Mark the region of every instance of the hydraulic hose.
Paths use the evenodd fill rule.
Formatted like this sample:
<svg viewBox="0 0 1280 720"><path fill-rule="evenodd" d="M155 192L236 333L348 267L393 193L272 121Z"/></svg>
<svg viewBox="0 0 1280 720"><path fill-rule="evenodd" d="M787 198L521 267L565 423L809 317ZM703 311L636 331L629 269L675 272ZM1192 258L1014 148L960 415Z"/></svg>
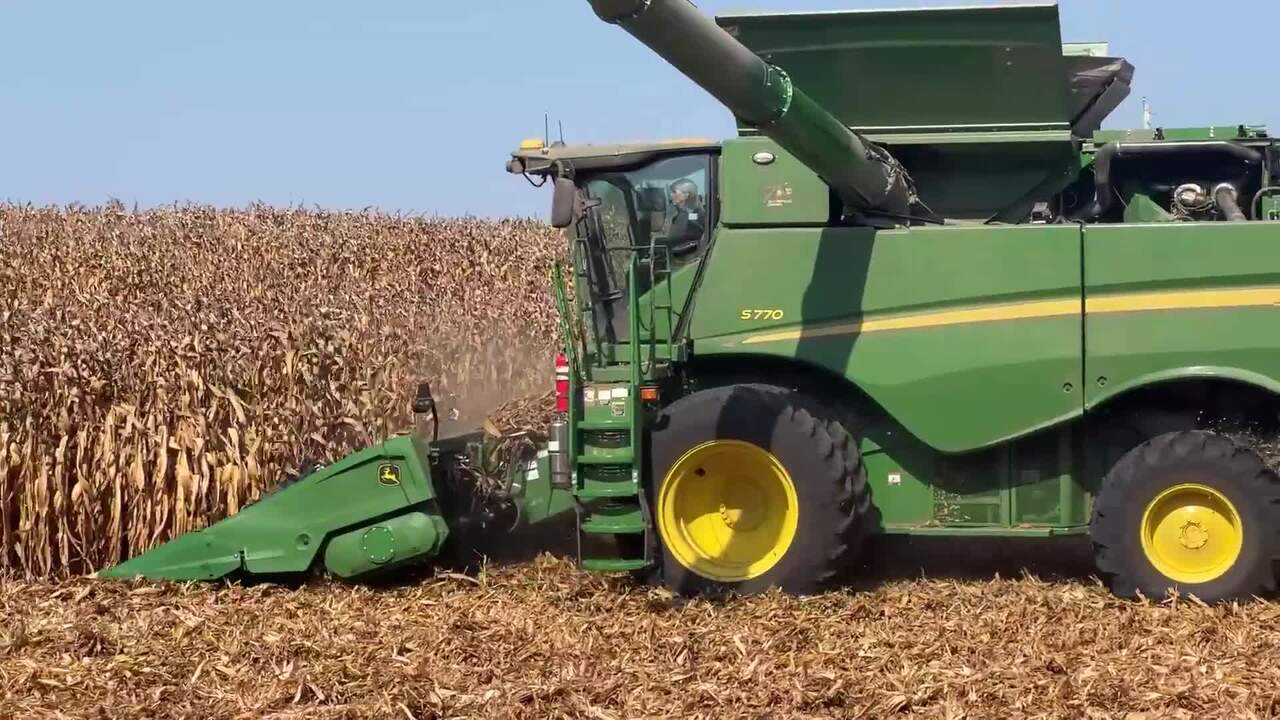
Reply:
<svg viewBox="0 0 1280 720"><path fill-rule="evenodd" d="M1214 198L1217 205L1229 222L1239 222L1249 220L1239 205L1237 198L1238 193L1235 187L1229 183L1221 183L1214 189Z"/></svg>
<svg viewBox="0 0 1280 720"><path fill-rule="evenodd" d="M1220 140L1199 142L1114 142L1104 145L1096 154L1094 163L1095 181L1095 197L1091 204L1079 213L1074 219L1087 222L1095 221L1109 211L1115 199L1113 178L1117 175L1116 164L1122 161L1143 158L1166 157L1197 151L1224 155L1240 161L1247 169L1239 175L1238 184L1242 186L1249 175L1262 167L1262 155L1258 151L1240 144Z"/></svg>

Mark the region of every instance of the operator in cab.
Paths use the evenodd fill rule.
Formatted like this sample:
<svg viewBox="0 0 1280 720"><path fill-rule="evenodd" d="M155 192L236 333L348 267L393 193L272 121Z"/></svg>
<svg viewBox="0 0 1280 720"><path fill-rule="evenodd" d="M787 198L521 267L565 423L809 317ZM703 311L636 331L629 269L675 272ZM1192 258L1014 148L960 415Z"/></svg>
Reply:
<svg viewBox="0 0 1280 720"><path fill-rule="evenodd" d="M683 259L698 252L705 230L705 214L700 204L698 187L692 180L680 179L670 185L670 195L673 212L669 214L663 233L673 258Z"/></svg>

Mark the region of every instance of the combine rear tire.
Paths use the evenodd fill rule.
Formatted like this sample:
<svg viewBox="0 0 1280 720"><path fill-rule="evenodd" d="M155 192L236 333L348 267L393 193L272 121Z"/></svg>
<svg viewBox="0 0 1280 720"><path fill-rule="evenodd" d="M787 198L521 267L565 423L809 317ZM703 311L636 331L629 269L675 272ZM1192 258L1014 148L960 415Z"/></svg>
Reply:
<svg viewBox="0 0 1280 720"><path fill-rule="evenodd" d="M730 592L746 595L775 587L797 595L823 590L853 563L865 533L871 502L864 468L855 442L833 415L804 395L769 385L743 384L700 391L665 408L651 435L653 477L655 481L654 515L660 536L663 582L679 595Z"/></svg>
<svg viewBox="0 0 1280 720"><path fill-rule="evenodd" d="M1275 589L1272 561L1280 547L1280 479L1253 450L1211 432L1191 431L1162 434L1124 454L1107 475L1098 496L1090 528L1097 566L1117 596L1163 599L1170 590L1193 595L1206 602L1245 598Z"/></svg>

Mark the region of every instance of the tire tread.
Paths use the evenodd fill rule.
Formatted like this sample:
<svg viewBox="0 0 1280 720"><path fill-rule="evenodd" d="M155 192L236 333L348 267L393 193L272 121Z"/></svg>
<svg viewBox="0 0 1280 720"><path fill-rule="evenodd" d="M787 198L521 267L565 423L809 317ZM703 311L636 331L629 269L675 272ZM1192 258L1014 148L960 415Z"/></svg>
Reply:
<svg viewBox="0 0 1280 720"><path fill-rule="evenodd" d="M809 395L767 383L748 382L709 388L697 394L754 392L763 404L779 404L777 416L812 441L816 448L815 458L823 469L810 480L816 483L827 483L834 491L832 500L841 510L841 520L831 529L834 535L819 572L808 584L816 590L829 588L851 570L866 534L871 505L870 485L854 438L835 414ZM663 411L681 412L680 408L673 406Z"/></svg>
<svg viewBox="0 0 1280 720"><path fill-rule="evenodd" d="M1097 569L1114 593L1122 597L1131 597L1141 591L1141 581L1125 560L1126 534L1132 530L1124 525L1126 488L1143 475L1162 465L1199 459L1218 462L1245 481L1251 500L1259 500L1269 508L1269 528L1264 538L1265 567L1249 575L1243 586L1226 592L1231 597L1254 595L1275 590L1276 582L1270 561L1280 555L1280 476L1263 462L1256 452L1223 435L1203 430L1171 432L1151 438L1121 457L1106 475L1096 500L1090 525L1090 534Z"/></svg>

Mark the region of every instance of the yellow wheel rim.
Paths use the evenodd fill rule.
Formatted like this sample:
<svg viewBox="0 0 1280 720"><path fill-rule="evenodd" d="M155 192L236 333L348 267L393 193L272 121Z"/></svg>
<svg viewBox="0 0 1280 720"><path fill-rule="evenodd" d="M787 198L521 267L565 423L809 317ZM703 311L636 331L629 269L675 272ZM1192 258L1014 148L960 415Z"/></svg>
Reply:
<svg viewBox="0 0 1280 720"><path fill-rule="evenodd" d="M734 440L714 440L691 448L673 465L662 484L657 502L659 532L670 553L685 567L710 580L735 583L757 577L771 569L785 555L795 537L798 521L798 501L795 486L788 472L772 454L752 444Z"/></svg>
<svg viewBox="0 0 1280 720"><path fill-rule="evenodd" d="M1142 547L1147 558L1158 571L1172 580L1181 583L1204 583L1220 577L1234 565L1243 547L1243 524L1234 506L1222 493L1205 485L1189 483L1168 488L1149 503L1144 512L1141 527Z"/></svg>

